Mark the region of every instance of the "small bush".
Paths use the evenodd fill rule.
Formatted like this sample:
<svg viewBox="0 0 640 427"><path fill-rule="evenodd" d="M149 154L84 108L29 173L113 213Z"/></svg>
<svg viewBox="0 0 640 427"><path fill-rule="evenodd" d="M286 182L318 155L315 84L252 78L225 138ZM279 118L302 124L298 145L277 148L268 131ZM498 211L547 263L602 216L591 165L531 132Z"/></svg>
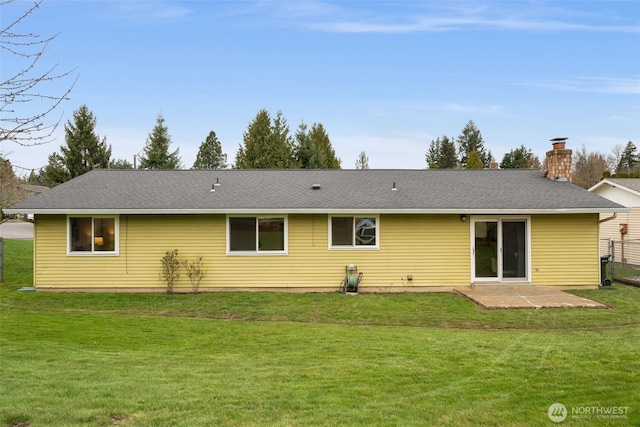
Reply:
<svg viewBox="0 0 640 427"><path fill-rule="evenodd" d="M192 286L192 292L197 295L198 289L201 282L207 275L207 271L203 269L203 256L198 256L195 261L190 262L185 260L182 263L184 266Z"/></svg>
<svg viewBox="0 0 640 427"><path fill-rule="evenodd" d="M173 288L174 284L179 280L180 275L178 271L179 267L179 262L177 258L178 254L178 249L174 249L173 251L167 251L161 260L162 265L162 269L160 275L160 279L166 283L167 287L167 294L173 294Z"/></svg>

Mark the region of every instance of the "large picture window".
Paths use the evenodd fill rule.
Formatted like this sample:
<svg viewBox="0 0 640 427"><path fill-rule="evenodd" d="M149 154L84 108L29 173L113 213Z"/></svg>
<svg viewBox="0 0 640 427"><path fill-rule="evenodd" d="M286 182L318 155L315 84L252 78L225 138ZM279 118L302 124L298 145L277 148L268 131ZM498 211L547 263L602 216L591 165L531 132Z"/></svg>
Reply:
<svg viewBox="0 0 640 427"><path fill-rule="evenodd" d="M275 253L282 254L287 252L287 238L286 217L228 217L228 253Z"/></svg>
<svg viewBox="0 0 640 427"><path fill-rule="evenodd" d="M335 248L378 248L378 217L336 216L330 217L330 247Z"/></svg>
<svg viewBox="0 0 640 427"><path fill-rule="evenodd" d="M70 216L68 219L68 253L73 254L107 254L112 255L118 252L117 217L104 217Z"/></svg>

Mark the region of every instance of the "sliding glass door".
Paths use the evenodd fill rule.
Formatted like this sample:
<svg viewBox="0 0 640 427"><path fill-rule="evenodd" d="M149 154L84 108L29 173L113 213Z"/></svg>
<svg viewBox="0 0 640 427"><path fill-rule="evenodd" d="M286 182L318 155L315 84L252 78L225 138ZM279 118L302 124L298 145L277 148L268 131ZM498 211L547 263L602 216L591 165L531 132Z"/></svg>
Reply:
<svg viewBox="0 0 640 427"><path fill-rule="evenodd" d="M527 281L529 268L528 218L477 218L472 220L472 273L474 281Z"/></svg>

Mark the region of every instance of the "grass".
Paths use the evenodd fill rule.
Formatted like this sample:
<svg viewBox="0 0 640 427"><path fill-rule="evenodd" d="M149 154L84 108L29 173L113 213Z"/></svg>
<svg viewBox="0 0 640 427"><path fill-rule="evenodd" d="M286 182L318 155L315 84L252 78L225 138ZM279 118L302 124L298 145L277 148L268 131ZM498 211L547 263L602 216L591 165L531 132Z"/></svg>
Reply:
<svg viewBox="0 0 640 427"><path fill-rule="evenodd" d="M640 289L616 284L613 289L575 292L608 305L612 309L483 310L461 297L449 294L399 294L377 295L238 293L185 295L145 294L141 295L16 292L19 287L31 286L31 242L9 240L5 242L5 283L0 288L0 424L11 426L182 426L205 425L254 426L346 425L411 426L554 425L546 415L550 404L561 401L571 412L564 425L584 425L586 419L571 415L572 409L628 407L623 418L590 418L589 426L640 425Z"/></svg>
<svg viewBox="0 0 640 427"><path fill-rule="evenodd" d="M614 270L614 276L617 278L622 278L636 276L640 276L640 269L638 266L627 264L616 263ZM611 272L611 267L609 264L606 271Z"/></svg>

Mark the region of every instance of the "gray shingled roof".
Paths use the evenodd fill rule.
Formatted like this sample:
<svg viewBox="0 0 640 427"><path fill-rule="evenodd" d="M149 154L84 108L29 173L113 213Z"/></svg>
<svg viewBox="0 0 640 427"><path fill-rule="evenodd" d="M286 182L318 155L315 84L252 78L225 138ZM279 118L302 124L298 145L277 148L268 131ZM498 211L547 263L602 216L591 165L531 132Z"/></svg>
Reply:
<svg viewBox="0 0 640 427"><path fill-rule="evenodd" d="M623 187L638 193L640 193L640 178L607 178L599 183L600 184L612 183L620 187ZM593 189L598 187L598 184L597 184L592 187Z"/></svg>
<svg viewBox="0 0 640 427"><path fill-rule="evenodd" d="M212 170L94 170L16 205L9 209L8 213L236 213L244 212L267 213L319 212L440 213L548 213L625 212L629 209L566 182L555 182L545 178L542 171L536 170ZM221 184L212 192L212 185L217 182ZM319 185L319 189L313 189L312 185Z"/></svg>

